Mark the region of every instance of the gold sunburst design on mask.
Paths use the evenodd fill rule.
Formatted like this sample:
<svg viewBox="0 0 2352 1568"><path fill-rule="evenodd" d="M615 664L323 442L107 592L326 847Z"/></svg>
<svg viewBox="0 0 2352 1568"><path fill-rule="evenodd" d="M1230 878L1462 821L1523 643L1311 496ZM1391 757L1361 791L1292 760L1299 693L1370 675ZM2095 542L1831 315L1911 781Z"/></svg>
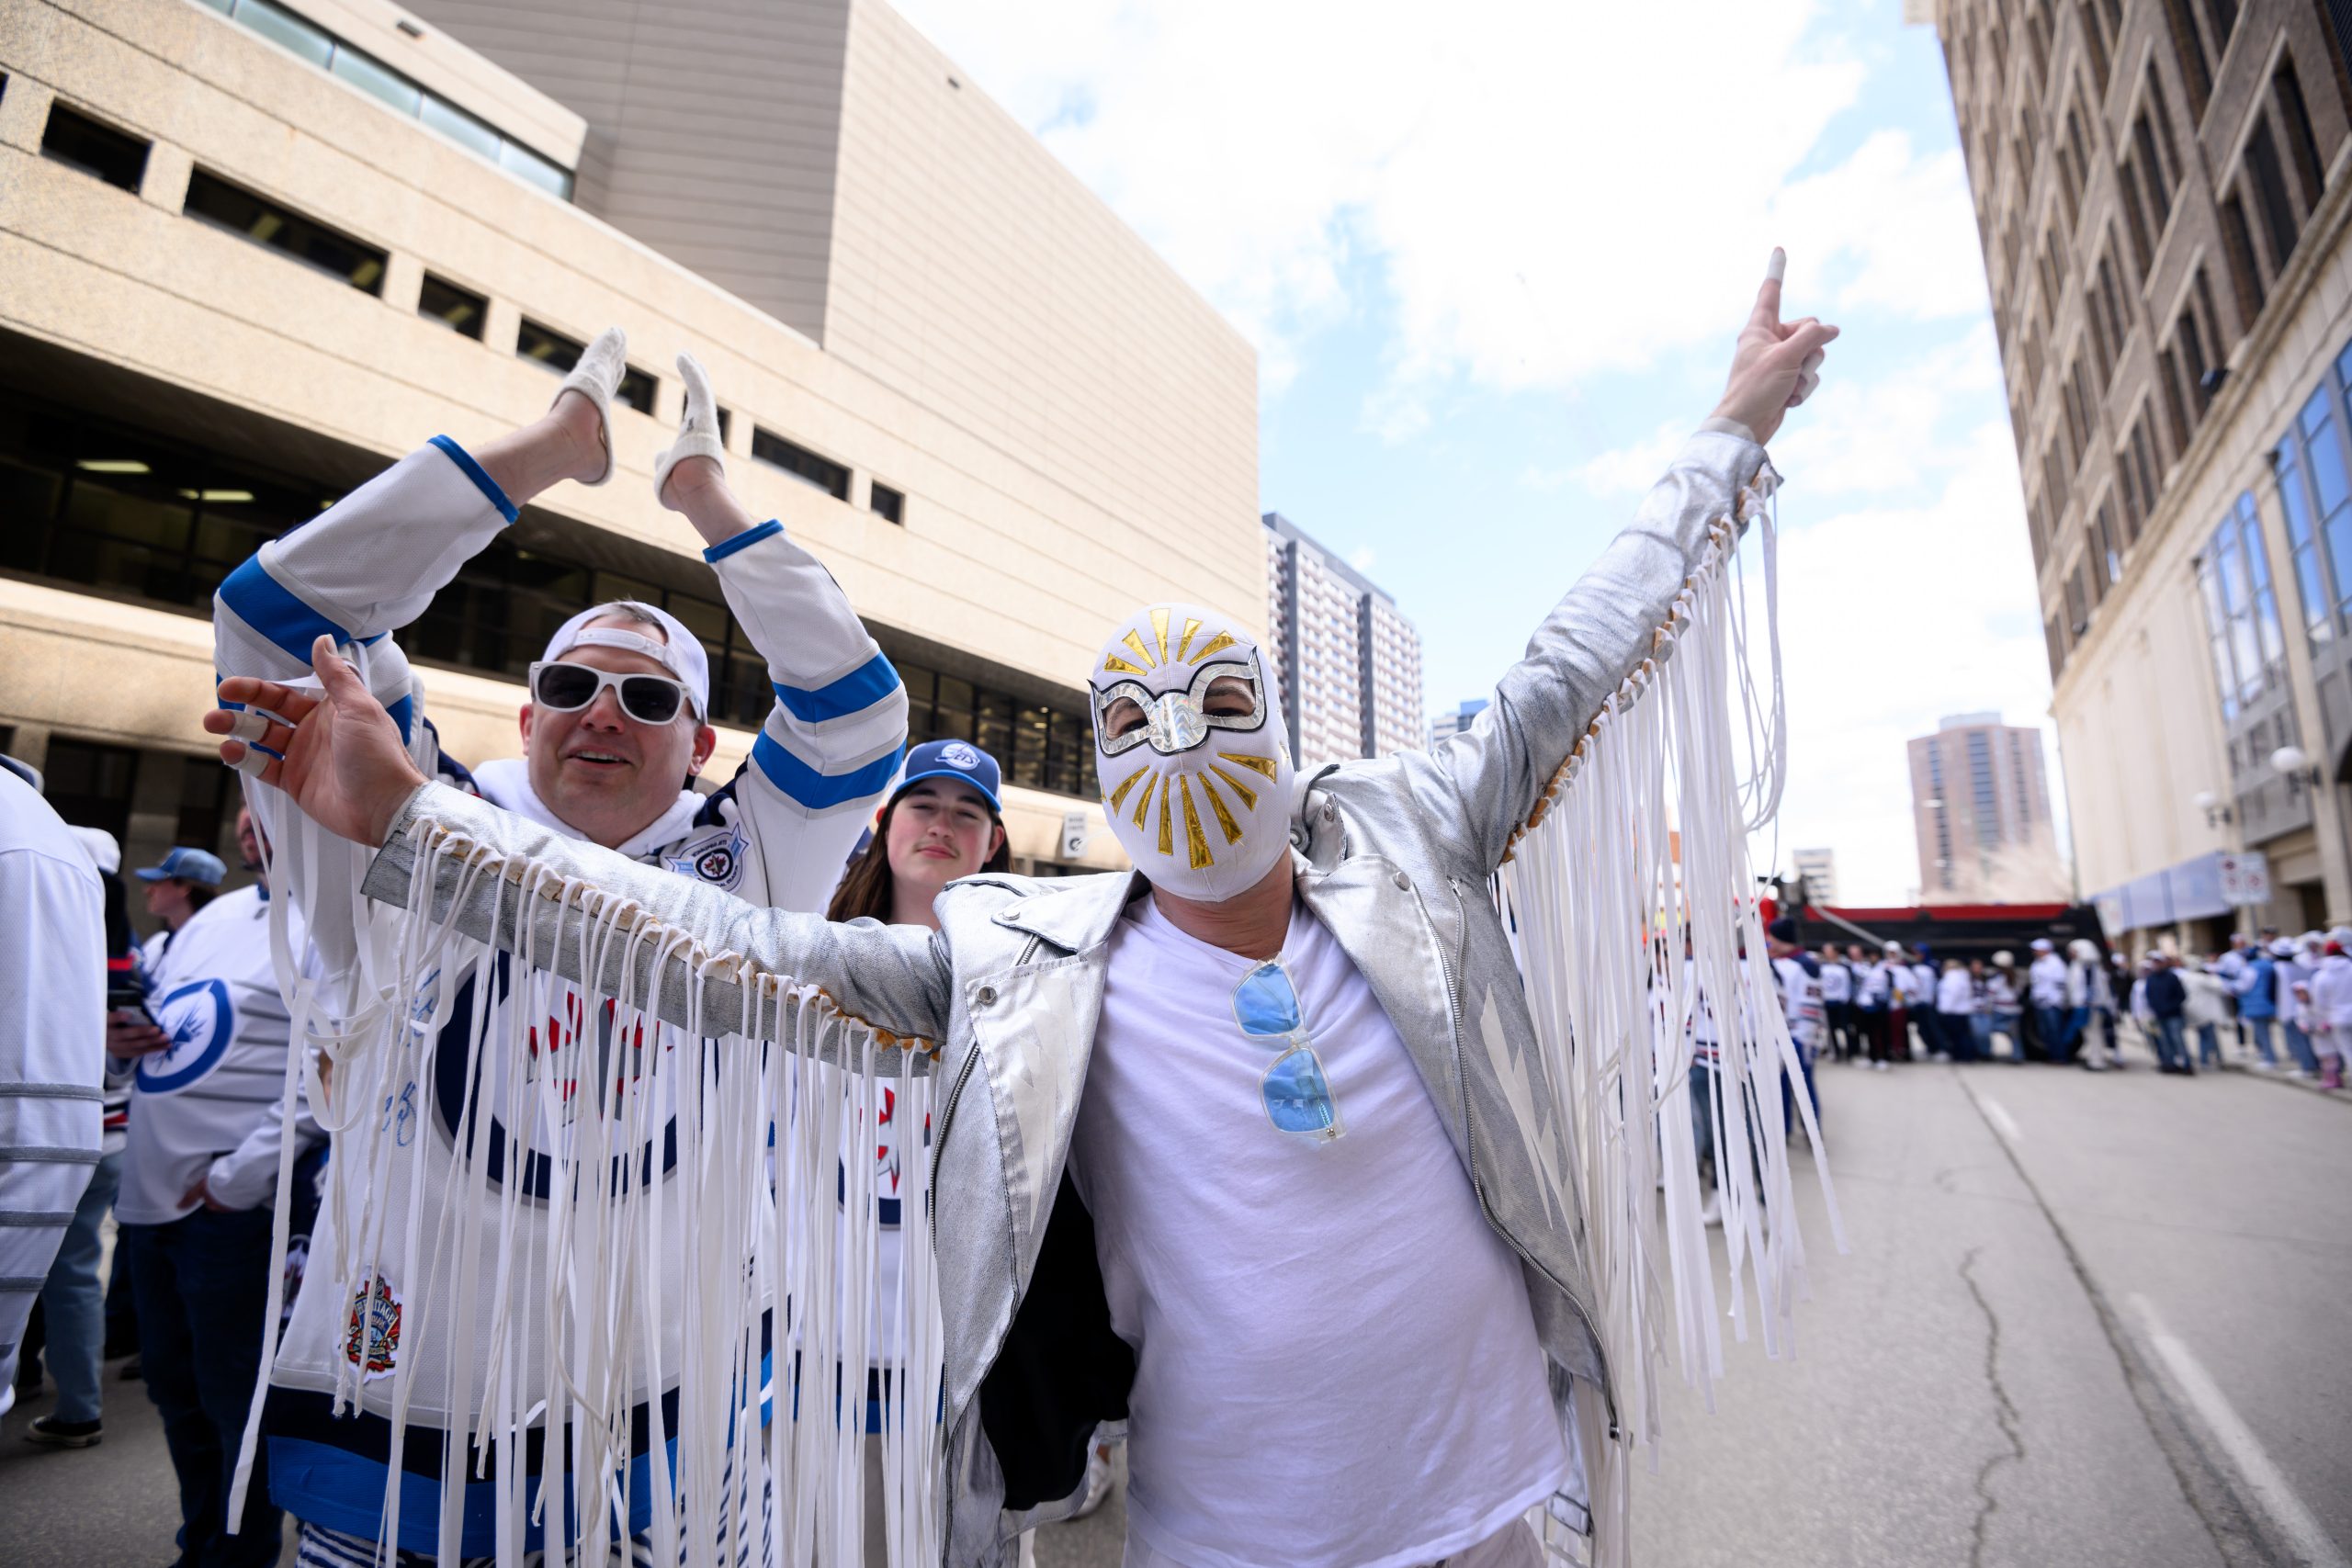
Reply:
<svg viewBox="0 0 2352 1568"><path fill-rule="evenodd" d="M1181 635L1176 652L1178 661L1187 661L1189 645L1199 631L1202 623L1198 618L1188 616Z"/></svg>
<svg viewBox="0 0 2352 1568"><path fill-rule="evenodd" d="M1148 672L1144 669L1114 654L1106 656L1103 666L1103 672L1116 672L1142 676Z"/></svg>
<svg viewBox="0 0 2352 1568"><path fill-rule="evenodd" d="M1220 751L1216 754L1220 760L1233 762L1261 774L1271 783L1276 779L1280 764L1273 759L1251 755Z"/></svg>
<svg viewBox="0 0 2352 1568"><path fill-rule="evenodd" d="M1190 869L1202 869L1214 865L1214 858L1191 792L1189 776L1180 776L1178 783L1182 807Z"/></svg>
<svg viewBox="0 0 2352 1568"><path fill-rule="evenodd" d="M1204 795L1219 825L1228 845L1239 842L1242 836L1242 831L1207 775L1204 774L1201 778ZM1212 767L1211 772L1218 772Z"/></svg>
<svg viewBox="0 0 2352 1568"><path fill-rule="evenodd" d="M1153 796L1152 782L1147 777L1138 796L1136 807L1132 818L1133 824L1138 829L1147 828L1147 820Z"/></svg>
<svg viewBox="0 0 2352 1568"><path fill-rule="evenodd" d="M1172 817L1170 783L1164 775L1160 782L1159 797L1159 817L1158 831L1158 851L1163 855L1172 856Z"/></svg>
<svg viewBox="0 0 2352 1568"><path fill-rule="evenodd" d="M1212 762L1208 769L1235 794L1245 807L1254 810L1257 799L1256 791Z"/></svg>
<svg viewBox="0 0 2352 1568"><path fill-rule="evenodd" d="M1149 771L1147 767L1139 767L1115 786L1108 800L1108 812L1115 813L1122 807L1125 798L1138 780L1143 779Z"/></svg>
<svg viewBox="0 0 2352 1568"><path fill-rule="evenodd" d="M1158 649L1157 662L1166 663L1168 655L1168 631L1170 620L1169 611L1164 606L1150 610L1150 619Z"/></svg>
<svg viewBox="0 0 2352 1568"><path fill-rule="evenodd" d="M1191 656L1185 661L1197 664L1213 655L1227 649L1238 646L1237 639L1228 634L1220 632Z"/></svg>
<svg viewBox="0 0 2352 1568"><path fill-rule="evenodd" d="M1131 629L1122 637L1122 643L1133 651L1138 660L1147 668L1159 662L1146 646L1137 631Z"/></svg>

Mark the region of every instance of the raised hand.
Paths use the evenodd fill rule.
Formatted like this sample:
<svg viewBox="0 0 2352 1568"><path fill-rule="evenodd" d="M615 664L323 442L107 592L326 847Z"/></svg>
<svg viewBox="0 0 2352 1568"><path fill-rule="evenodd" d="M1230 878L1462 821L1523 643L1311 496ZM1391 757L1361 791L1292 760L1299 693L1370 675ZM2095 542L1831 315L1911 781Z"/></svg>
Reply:
<svg viewBox="0 0 2352 1568"><path fill-rule="evenodd" d="M1809 316L1785 324L1781 319L1781 282L1786 254L1776 247L1751 315L1739 335L1725 393L1714 414L1746 424L1761 443L1770 441L1789 410L1797 406L1817 387L1827 344L1839 335L1839 329Z"/></svg>
<svg viewBox="0 0 2352 1568"><path fill-rule="evenodd" d="M245 713L217 708L203 715L202 727L212 735L227 737L219 747L222 761L282 790L314 821L343 837L371 847L380 845L393 819L424 779L409 757L394 721L323 635L311 648L312 663L324 693L245 677L232 677L220 683L220 701L245 705Z"/></svg>

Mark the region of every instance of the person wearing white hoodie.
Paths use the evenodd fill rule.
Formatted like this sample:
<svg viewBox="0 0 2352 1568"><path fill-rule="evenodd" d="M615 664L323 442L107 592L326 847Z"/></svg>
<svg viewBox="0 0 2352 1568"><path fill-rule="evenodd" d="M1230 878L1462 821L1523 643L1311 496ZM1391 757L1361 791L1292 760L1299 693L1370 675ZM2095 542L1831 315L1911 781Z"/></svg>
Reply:
<svg viewBox="0 0 2352 1568"><path fill-rule="evenodd" d="M2315 971L2322 939L2314 932L2297 939L2279 938L2272 943L2276 1013L2293 1065L2290 1071L2297 1077L2316 1077L2320 1066L2312 1043L2307 987Z"/></svg>

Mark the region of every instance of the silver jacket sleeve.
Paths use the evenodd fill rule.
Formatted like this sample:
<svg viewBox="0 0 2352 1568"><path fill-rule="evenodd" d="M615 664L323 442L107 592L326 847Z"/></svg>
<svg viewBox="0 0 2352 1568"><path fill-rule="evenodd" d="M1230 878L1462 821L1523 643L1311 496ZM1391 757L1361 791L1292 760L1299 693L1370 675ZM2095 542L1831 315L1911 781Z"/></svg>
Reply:
<svg viewBox="0 0 2352 1568"><path fill-rule="evenodd" d="M947 1029L948 973L944 946L929 929L862 920L842 923L751 904L715 887L561 834L445 785L431 783L417 790L396 818L365 883L368 896L403 908L409 903L413 864L427 834L455 835L490 851L510 869L528 865L533 877L571 878L603 897L633 901L669 931L693 938L707 953L740 953L756 971L821 988L837 1010L882 1032L938 1043ZM608 995L649 996L660 941L604 942L601 972L587 976L581 937L588 923L581 908L482 874L466 886L463 862L451 855L435 871L430 916L474 940L514 952L527 941L553 970ZM713 976L704 982L702 1026L714 1033L743 1015L741 992L731 981ZM689 1025L687 999L673 964L657 1010L671 1023Z"/></svg>
<svg viewBox="0 0 2352 1568"><path fill-rule="evenodd" d="M1537 628L1521 660L1503 674L1489 704L1472 725L1429 753L1404 751L1398 759L1415 795L1434 808L1429 814L1437 831L1459 837L1453 850L1482 877L1498 864L1510 841L1604 701L1651 652L1653 633L1668 617L1676 596L1704 555L1713 524L1737 516L1742 489L1775 482L1758 443L1719 429L1703 429L1689 439L1624 528Z"/></svg>

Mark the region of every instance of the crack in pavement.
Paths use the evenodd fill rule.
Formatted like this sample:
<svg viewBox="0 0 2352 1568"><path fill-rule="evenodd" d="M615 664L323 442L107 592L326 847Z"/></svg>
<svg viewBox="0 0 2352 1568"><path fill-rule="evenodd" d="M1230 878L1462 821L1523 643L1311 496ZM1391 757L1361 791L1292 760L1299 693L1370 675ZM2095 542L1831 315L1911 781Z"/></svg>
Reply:
<svg viewBox="0 0 2352 1568"><path fill-rule="evenodd" d="M1989 1484L1994 1472L2004 1464L2021 1463L2028 1458L2018 1407L2007 1389L1999 1371L2000 1319L1973 1274L1982 1247L1968 1249L1958 1271L1987 1324L1984 1374L1986 1384L1994 1398L1996 1421L2007 1443L2007 1450L1990 1455L1975 1475L1974 1486L1980 1504L1972 1529L1970 1568L1983 1568L1988 1526L1999 1505Z"/></svg>

